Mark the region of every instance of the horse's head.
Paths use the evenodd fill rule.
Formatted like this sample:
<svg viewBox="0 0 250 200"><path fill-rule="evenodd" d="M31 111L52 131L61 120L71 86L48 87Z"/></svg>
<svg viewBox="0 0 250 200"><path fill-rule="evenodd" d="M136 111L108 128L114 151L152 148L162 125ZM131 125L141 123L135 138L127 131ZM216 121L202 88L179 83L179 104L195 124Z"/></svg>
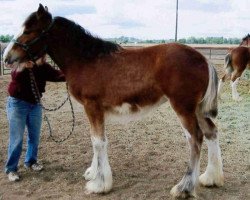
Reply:
<svg viewBox="0 0 250 200"><path fill-rule="evenodd" d="M249 46L250 44L250 34L248 34L243 38L242 39L242 40L240 44L240 46Z"/></svg>
<svg viewBox="0 0 250 200"><path fill-rule="evenodd" d="M9 44L4 52L3 59L5 63L10 65L15 62L20 63L25 62L30 60L34 61L40 58L46 54L46 37L50 28L52 24L52 15L48 12L48 8L40 4L37 11L30 14L25 21L20 32Z"/></svg>

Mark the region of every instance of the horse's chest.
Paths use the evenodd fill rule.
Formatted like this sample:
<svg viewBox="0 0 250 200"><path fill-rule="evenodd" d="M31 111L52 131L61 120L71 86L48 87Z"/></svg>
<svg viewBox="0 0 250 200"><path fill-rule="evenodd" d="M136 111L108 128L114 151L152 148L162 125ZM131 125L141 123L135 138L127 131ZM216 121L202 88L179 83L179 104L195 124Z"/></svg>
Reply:
<svg viewBox="0 0 250 200"><path fill-rule="evenodd" d="M114 106L109 108L105 113L105 121L109 123L109 122L124 123L122 124L127 123L131 121L135 121L140 119L144 117L148 114L154 111L163 103L167 101L167 99L166 97L162 97L161 99L154 103L147 105L144 106L134 105L128 103L124 103L120 106Z"/></svg>

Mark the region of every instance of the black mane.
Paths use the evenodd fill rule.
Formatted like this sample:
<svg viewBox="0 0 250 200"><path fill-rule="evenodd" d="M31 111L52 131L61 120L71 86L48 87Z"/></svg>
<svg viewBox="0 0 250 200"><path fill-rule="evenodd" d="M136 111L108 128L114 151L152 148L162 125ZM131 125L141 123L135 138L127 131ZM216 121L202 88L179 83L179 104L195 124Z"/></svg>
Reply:
<svg viewBox="0 0 250 200"><path fill-rule="evenodd" d="M246 36L242 38L243 41L247 39L248 38L250 38L250 34L247 34Z"/></svg>
<svg viewBox="0 0 250 200"><path fill-rule="evenodd" d="M121 46L117 44L113 43L109 41L105 41L97 37L92 36L91 34L82 27L74 22L65 18L61 17L55 17L54 21L54 25L61 28L64 33L63 37L64 41L63 41L67 48L77 49L77 51L74 51L76 56L80 59L90 60L99 56L108 55L121 49Z"/></svg>

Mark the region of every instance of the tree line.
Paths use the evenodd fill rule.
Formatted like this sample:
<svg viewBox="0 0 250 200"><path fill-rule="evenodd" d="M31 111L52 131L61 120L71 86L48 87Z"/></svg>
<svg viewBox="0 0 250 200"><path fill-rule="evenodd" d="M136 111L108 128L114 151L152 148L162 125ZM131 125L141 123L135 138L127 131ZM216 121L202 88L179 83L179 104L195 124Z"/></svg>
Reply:
<svg viewBox="0 0 250 200"><path fill-rule="evenodd" d="M0 35L0 42L6 43L11 41L12 40L14 36L12 35L6 34L8 35Z"/></svg>
<svg viewBox="0 0 250 200"><path fill-rule="evenodd" d="M240 38L234 38L214 37L192 37L194 36L191 37L178 39L178 42L184 44L240 44L241 40ZM107 38L107 40L115 42L119 44L138 43L153 43L157 44L162 43L167 43L174 42L174 39L170 39L150 40L143 40L132 37L128 37L122 36L118 38ZM6 43L11 41L13 37L13 35L0 35L0 42Z"/></svg>

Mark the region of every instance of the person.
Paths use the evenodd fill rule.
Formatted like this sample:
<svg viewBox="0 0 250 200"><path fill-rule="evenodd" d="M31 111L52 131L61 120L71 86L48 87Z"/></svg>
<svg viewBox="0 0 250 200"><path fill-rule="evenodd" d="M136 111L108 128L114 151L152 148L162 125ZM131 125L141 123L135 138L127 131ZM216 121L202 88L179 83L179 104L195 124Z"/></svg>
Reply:
<svg viewBox="0 0 250 200"><path fill-rule="evenodd" d="M8 86L8 91L9 95L6 107L8 123L9 123L9 136L8 155L5 167L5 171L8 176L9 181L17 181L21 178L18 173L18 165L22 150L24 131L27 126L27 149L25 157L24 166L35 171L41 171L44 167L37 162L38 150L42 120L42 107L35 97L34 92L32 92L31 82L28 68L33 71L40 98L45 91L46 81L59 82L65 81L65 77L61 71L55 69L45 61L45 56L36 62L37 65L30 61L20 64L17 68L13 68L11 74L11 80Z"/></svg>

